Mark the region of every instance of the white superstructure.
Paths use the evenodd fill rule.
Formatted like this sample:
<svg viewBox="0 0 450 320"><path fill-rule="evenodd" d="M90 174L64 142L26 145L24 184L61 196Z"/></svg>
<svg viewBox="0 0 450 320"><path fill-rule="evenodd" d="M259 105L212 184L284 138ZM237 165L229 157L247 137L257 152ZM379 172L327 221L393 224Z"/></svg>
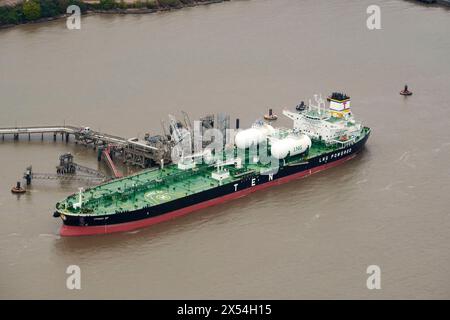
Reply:
<svg viewBox="0 0 450 320"><path fill-rule="evenodd" d="M276 159L282 160L290 156L294 156L302 154L308 151L314 142L323 143L327 145L339 144L337 145L345 146L353 144L363 132L363 128L362 124L356 121L353 116L350 107L350 97L341 93L334 93L328 98L329 104L327 107L325 101L321 96L315 95L315 103L309 102L308 106L302 103L296 107L295 111L284 110L283 114L293 120L293 127L289 129L285 128L274 128L270 124L259 121L255 122L251 128L238 132L235 137L235 145L240 149L247 149L253 146L257 146L264 142L269 142L270 150L270 154Z"/></svg>
<svg viewBox="0 0 450 320"><path fill-rule="evenodd" d="M315 96L315 105L310 101L309 105L304 108L304 110L294 112L285 110L282 113L294 121L294 131L307 135L312 139L322 141L328 144L338 143L343 144L349 143L355 140L361 133L363 126L353 118L350 108L350 98L344 94L335 93L328 99L331 105L327 108L324 100L320 97Z"/></svg>

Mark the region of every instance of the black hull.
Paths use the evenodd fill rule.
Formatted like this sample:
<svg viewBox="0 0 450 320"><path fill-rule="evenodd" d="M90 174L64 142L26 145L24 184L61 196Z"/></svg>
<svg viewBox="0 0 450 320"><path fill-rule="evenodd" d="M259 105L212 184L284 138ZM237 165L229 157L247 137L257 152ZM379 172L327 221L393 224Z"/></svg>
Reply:
<svg viewBox="0 0 450 320"><path fill-rule="evenodd" d="M226 184L212 189L154 206L133 211L122 212L111 215L99 216L72 216L64 215L63 222L65 226L83 227L100 226L105 226L128 223L136 221L160 217L169 213L216 199L223 198L228 195L241 192L253 188L258 188L265 184L268 185L277 181L287 180L291 175L293 179L301 174L307 175L313 173L315 168L332 166L352 157L362 150L370 134L370 131L364 138L352 145L312 158L308 162L295 165L280 167L277 173L272 175L263 175L255 174L242 177L240 181Z"/></svg>

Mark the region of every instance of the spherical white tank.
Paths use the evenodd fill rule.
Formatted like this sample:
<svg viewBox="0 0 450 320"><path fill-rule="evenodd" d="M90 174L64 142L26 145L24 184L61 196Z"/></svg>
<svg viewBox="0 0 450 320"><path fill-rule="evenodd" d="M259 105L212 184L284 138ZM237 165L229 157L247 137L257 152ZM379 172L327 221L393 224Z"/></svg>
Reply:
<svg viewBox="0 0 450 320"><path fill-rule="evenodd" d="M235 137L235 143L237 147L241 149L245 149L250 147L254 145L260 144L266 140L268 135L274 131L273 127L269 125L263 125L261 126L257 126L247 129L238 132Z"/></svg>
<svg viewBox="0 0 450 320"><path fill-rule="evenodd" d="M279 159L285 159L288 155L292 156L300 154L304 152L311 147L311 139L306 135L300 135L298 136L289 136L283 139L274 141L271 144L271 153L274 158Z"/></svg>

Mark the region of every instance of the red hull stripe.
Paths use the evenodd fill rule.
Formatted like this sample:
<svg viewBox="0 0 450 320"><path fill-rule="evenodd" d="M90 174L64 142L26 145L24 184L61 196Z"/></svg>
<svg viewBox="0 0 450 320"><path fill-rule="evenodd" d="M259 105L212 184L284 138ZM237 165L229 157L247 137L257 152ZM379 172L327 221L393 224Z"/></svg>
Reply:
<svg viewBox="0 0 450 320"><path fill-rule="evenodd" d="M154 217L125 223L100 226L71 226L63 225L60 230L60 236L77 236L103 234L130 231L145 227L185 215L192 212L234 199L239 198L256 191L264 189L273 185L279 185L297 179L302 178L309 175L340 164L353 158L355 154L349 156L328 164L326 164L291 175L271 181L252 187L203 202Z"/></svg>

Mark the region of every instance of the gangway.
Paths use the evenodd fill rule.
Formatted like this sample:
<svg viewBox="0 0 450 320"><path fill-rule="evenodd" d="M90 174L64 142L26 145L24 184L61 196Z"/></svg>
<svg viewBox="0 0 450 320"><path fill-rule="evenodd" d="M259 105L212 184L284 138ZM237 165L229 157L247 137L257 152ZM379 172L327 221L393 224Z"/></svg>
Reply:
<svg viewBox="0 0 450 320"><path fill-rule="evenodd" d="M114 178L122 178L123 176L123 175L116 167L111 157L111 147L109 146L103 150L102 153L104 157L106 163L112 172Z"/></svg>

